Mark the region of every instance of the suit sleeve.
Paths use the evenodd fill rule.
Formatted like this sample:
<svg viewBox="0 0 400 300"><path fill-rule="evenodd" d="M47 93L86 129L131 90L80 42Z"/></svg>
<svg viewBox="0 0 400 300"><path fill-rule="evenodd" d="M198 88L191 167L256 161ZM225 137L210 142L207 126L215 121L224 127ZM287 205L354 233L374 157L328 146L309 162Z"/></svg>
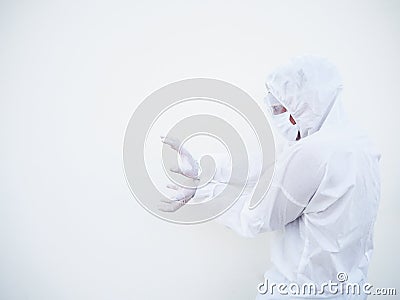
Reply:
<svg viewBox="0 0 400 300"><path fill-rule="evenodd" d="M276 163L273 178L269 189L261 203L253 209L248 208L254 191L258 171L255 165L250 163L250 168L249 173L250 183L232 207L223 214L216 218L216 222L221 223L230 228L240 235L247 237L253 237L262 232L278 230L282 229L289 223L293 221L300 216L317 189L322 178L323 173L323 169L318 159L306 148L298 146L292 146L292 148L283 153ZM211 197L215 196L219 191L223 190L229 180L226 176L229 175L228 169L231 167L227 159L221 156L216 156L217 168L218 170L216 174L222 175L215 180L211 186L205 188Z"/></svg>

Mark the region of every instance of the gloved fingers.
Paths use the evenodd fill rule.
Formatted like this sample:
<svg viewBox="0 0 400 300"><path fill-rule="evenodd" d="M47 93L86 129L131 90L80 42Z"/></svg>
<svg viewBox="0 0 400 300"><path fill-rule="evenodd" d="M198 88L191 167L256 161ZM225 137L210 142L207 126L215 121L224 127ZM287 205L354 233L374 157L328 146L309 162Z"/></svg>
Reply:
<svg viewBox="0 0 400 300"><path fill-rule="evenodd" d="M185 170L181 170L180 168L175 167L173 172L183 175L190 178L195 178L198 176L199 168L197 161L196 161L188 150L184 147L180 147L180 142L178 139L170 137L160 136L162 142L168 145L173 149L177 151L181 158L184 164L186 164Z"/></svg>
<svg viewBox="0 0 400 300"><path fill-rule="evenodd" d="M186 176L179 167L180 166L174 166L176 167L171 167L170 170L171 172Z"/></svg>
<svg viewBox="0 0 400 300"><path fill-rule="evenodd" d="M170 189L177 190L180 188L175 184L167 184L166 187Z"/></svg>
<svg viewBox="0 0 400 300"><path fill-rule="evenodd" d="M195 161L191 154L186 148L182 146L180 149L178 148L180 155L184 158L182 159L187 159L192 165Z"/></svg>
<svg viewBox="0 0 400 300"><path fill-rule="evenodd" d="M178 166L174 166L176 167L172 167L169 169L171 172L179 174L191 179L196 179L197 177L197 172L194 170L184 170L184 171Z"/></svg>
<svg viewBox="0 0 400 300"><path fill-rule="evenodd" d="M177 210L179 208L176 206L171 204L161 203L158 206L158 210L162 211L163 212L173 212Z"/></svg>
<svg viewBox="0 0 400 300"><path fill-rule="evenodd" d="M172 200L167 198L162 198L164 199L159 200L164 203L170 204L175 201Z"/></svg>
<svg viewBox="0 0 400 300"><path fill-rule="evenodd" d="M170 137L160 136L161 140L163 143L168 145L173 149L180 152L179 153L179 154L188 160L190 164L194 164L196 162L189 151L184 147L180 147L181 144L179 140L175 138Z"/></svg>
<svg viewBox="0 0 400 300"><path fill-rule="evenodd" d="M166 212L173 212L177 210L187 203L194 197L195 193L193 190L189 189L181 189L177 192L173 198L173 199L164 198L160 200L161 202L159 206L158 207L159 210Z"/></svg>
<svg viewBox="0 0 400 300"><path fill-rule="evenodd" d="M186 203L187 202L191 199L193 195L191 191L183 191L185 190L178 192L173 198L172 200L176 202L182 202Z"/></svg>
<svg viewBox="0 0 400 300"><path fill-rule="evenodd" d="M178 139L170 137L160 136L161 140L163 143L168 145L173 149L177 151L179 150L180 142Z"/></svg>
<svg viewBox="0 0 400 300"><path fill-rule="evenodd" d="M170 201L163 199L158 207L159 210L165 212L174 212L178 210L180 208L188 202L186 201L182 201L170 200Z"/></svg>

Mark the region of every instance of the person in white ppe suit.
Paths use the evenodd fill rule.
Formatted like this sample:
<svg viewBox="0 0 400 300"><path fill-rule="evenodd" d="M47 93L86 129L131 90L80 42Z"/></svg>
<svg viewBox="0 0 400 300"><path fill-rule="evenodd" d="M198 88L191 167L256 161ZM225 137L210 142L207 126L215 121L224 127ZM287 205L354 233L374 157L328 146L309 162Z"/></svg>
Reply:
<svg viewBox="0 0 400 300"><path fill-rule="evenodd" d="M271 259L273 267L264 274L270 283L303 284L312 283L318 286L329 281L338 282L337 275L344 272L348 282L362 284L366 282L368 268L373 248L373 230L378 208L380 192L379 161L380 155L363 132L355 128L346 117L341 102L342 81L337 70L327 59L313 56L301 56L293 59L287 64L277 69L268 76L266 81L267 93L265 104L269 107L271 123L289 142L287 147L278 156L271 184L264 200L252 211L245 202L252 197L250 192L244 193L232 208L216 219L241 235L251 237L266 231L277 231L272 242ZM337 293L328 290L316 295L292 295L287 287L284 293L257 293L257 299L308 299L319 298L342 299L366 299L362 289L359 295ZM207 185L203 191L178 191L176 200L181 203L185 203L197 193L215 192L215 187L207 190ZM228 162L217 160L218 174L224 174L221 169L229 168ZM187 150L180 153L192 163L193 169L197 167ZM162 141L177 149L176 141L165 139ZM224 178L216 178L222 182ZM185 175L189 172L181 171Z"/></svg>

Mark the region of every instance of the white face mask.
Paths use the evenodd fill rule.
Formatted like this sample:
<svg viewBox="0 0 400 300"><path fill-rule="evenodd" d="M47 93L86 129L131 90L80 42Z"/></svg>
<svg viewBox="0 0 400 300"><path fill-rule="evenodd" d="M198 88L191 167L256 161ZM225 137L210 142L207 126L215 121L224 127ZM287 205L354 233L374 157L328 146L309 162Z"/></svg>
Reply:
<svg viewBox="0 0 400 300"><path fill-rule="evenodd" d="M290 121L290 115L288 111L276 115L272 115L272 116L271 120L273 124L284 137L289 141L296 141L297 135L298 137L299 128L297 124L293 125Z"/></svg>

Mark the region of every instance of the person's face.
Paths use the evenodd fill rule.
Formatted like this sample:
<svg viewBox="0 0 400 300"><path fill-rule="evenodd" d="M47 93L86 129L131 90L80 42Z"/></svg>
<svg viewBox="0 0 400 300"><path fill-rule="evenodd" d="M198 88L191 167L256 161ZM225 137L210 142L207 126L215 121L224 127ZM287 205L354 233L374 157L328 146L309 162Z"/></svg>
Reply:
<svg viewBox="0 0 400 300"><path fill-rule="evenodd" d="M275 115L283 113L284 113L288 110L283 106L282 105L279 109L279 111L275 110L277 109L272 108L272 112L273 111ZM293 117L292 116L291 114L289 119L292 124L295 125L296 123Z"/></svg>
<svg viewBox="0 0 400 300"><path fill-rule="evenodd" d="M271 106L271 113L274 115L278 115L287 112L287 110L284 106L280 104L276 104L276 105ZM291 114L290 115L289 119L292 125L295 125L296 123L296 121L294 119ZM301 138L299 130L297 134L296 140L299 140Z"/></svg>
<svg viewBox="0 0 400 300"><path fill-rule="evenodd" d="M268 91L268 95L265 97L266 103L270 104L269 105L270 113L273 115L278 115L287 112L286 106L285 108L270 92L267 85L266 86ZM289 118L289 120L292 125L296 125L296 122L292 115L290 113ZM298 140L301 138L300 133L298 130L296 140Z"/></svg>

